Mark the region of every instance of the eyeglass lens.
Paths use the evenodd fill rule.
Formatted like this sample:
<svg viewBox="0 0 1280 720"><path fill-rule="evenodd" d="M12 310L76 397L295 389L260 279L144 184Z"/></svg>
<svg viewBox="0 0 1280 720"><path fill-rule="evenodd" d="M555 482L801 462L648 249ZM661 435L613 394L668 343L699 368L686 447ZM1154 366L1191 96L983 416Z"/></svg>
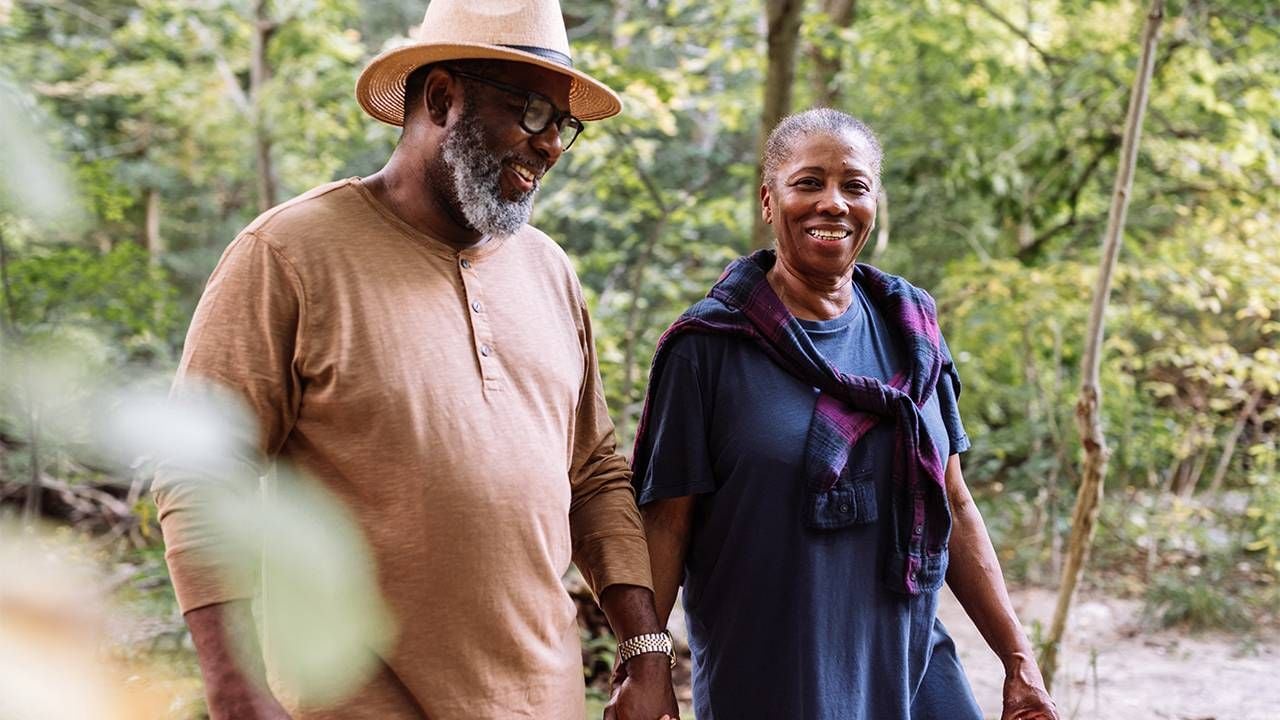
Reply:
<svg viewBox="0 0 1280 720"><path fill-rule="evenodd" d="M544 131L556 114L555 108L544 99L531 95L527 97L525 110L522 120L522 124L527 131L533 134L537 134ZM562 148L567 149L573 142L582 128L580 122L570 116L562 116L557 124Z"/></svg>

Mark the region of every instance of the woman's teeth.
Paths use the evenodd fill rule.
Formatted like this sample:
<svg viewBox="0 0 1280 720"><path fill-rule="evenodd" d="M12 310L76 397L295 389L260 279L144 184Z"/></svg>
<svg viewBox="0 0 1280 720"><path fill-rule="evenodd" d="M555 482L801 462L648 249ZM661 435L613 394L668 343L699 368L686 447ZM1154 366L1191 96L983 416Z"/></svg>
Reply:
<svg viewBox="0 0 1280 720"><path fill-rule="evenodd" d="M829 230L812 229L805 231L812 237L822 240L839 240L847 237L851 232L847 230Z"/></svg>

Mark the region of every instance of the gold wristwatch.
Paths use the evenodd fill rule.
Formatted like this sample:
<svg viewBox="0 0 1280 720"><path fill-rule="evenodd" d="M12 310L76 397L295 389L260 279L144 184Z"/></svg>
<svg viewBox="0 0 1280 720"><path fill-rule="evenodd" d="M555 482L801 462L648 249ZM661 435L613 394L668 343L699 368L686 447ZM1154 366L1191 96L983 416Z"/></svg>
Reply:
<svg viewBox="0 0 1280 720"><path fill-rule="evenodd" d="M670 661L670 667L674 668L676 661L672 636L669 632L664 630L663 632L638 635L619 642L617 647L618 659L619 664L623 664L637 655L648 653L663 653L667 655Z"/></svg>

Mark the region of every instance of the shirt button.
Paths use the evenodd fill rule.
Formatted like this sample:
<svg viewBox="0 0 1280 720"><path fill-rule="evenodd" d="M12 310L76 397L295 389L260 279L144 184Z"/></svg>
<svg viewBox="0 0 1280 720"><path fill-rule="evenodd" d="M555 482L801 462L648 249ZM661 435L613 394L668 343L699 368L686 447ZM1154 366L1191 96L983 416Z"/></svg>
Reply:
<svg viewBox="0 0 1280 720"><path fill-rule="evenodd" d="M481 355L485 357L489 357L492 353L492 348L486 344L481 346L480 351Z"/></svg>
<svg viewBox="0 0 1280 720"><path fill-rule="evenodd" d="M848 513L850 510L850 506L846 503L841 503L838 508L841 513Z"/></svg>
<svg viewBox="0 0 1280 720"><path fill-rule="evenodd" d="M918 536L922 534L923 529L923 525L916 525L913 530L913 534Z"/></svg>
<svg viewBox="0 0 1280 720"><path fill-rule="evenodd" d="M460 262L461 267L464 269L469 269L471 266L471 262L467 259L463 258Z"/></svg>
<svg viewBox="0 0 1280 720"><path fill-rule="evenodd" d="M474 301L471 303L471 307L474 312L478 313L482 312L482 304L478 301Z"/></svg>

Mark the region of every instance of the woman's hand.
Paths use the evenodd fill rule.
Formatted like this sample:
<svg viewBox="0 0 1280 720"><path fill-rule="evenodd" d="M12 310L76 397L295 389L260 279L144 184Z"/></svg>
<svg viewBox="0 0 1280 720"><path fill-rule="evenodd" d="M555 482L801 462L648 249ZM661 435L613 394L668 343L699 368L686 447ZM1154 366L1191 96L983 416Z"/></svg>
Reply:
<svg viewBox="0 0 1280 720"><path fill-rule="evenodd" d="M1034 660L1020 654L1016 654L1006 662L1006 675L1003 687L1003 703L1002 720L1059 720L1059 714L1053 701L1046 689L1040 672Z"/></svg>

